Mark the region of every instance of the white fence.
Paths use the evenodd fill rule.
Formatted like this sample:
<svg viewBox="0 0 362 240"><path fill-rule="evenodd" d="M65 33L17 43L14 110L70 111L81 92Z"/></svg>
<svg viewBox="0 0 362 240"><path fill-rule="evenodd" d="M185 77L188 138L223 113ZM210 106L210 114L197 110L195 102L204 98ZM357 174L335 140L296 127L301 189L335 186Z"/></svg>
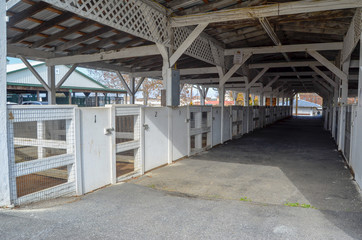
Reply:
<svg viewBox="0 0 362 240"><path fill-rule="evenodd" d="M143 107L136 105L108 105L104 107L92 108L80 108L69 106L9 107L9 143L11 155L10 169L11 189L11 196L13 204L18 204L66 195L84 194L106 185L141 175L146 171L171 163L176 160L195 154L259 128L287 116L290 111L290 107L251 107L231 106L227 107L195 106L189 106L173 108L163 107Z"/></svg>
<svg viewBox="0 0 362 240"><path fill-rule="evenodd" d="M355 179L360 186L362 186L362 166L361 161L360 148L359 144L362 140L358 135L357 137L358 125L357 111L358 105L345 105L347 106L331 107L326 107L324 110L324 128L329 131L330 131L332 136L335 140L338 147L350 168L355 175Z"/></svg>
<svg viewBox="0 0 362 240"><path fill-rule="evenodd" d="M63 107L45 106L27 106L26 108L18 106L12 106L8 108L8 138L10 157L10 167L11 199L14 204L19 204L71 194L76 194L78 186L76 180L79 175L77 171L77 150L76 141L77 135L76 126L77 110L73 107L61 106Z"/></svg>

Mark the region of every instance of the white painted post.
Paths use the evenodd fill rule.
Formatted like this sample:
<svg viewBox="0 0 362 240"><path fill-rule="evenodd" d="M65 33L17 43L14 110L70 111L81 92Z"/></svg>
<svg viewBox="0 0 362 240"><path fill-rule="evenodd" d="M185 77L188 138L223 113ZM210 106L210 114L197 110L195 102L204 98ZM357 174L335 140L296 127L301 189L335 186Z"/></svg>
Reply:
<svg viewBox="0 0 362 240"><path fill-rule="evenodd" d="M197 129L202 127L202 110L199 111L201 112L194 112L195 128ZM198 134L196 135L195 136L195 148L199 150L200 149L202 149L202 134Z"/></svg>
<svg viewBox="0 0 362 240"><path fill-rule="evenodd" d="M337 114L338 100L338 96L339 90L338 85L336 88L335 86L334 92L333 103L332 110L333 114L332 119L332 130L331 128L332 136L335 140L337 135L336 128L336 122Z"/></svg>
<svg viewBox="0 0 362 240"><path fill-rule="evenodd" d="M6 73L6 62L7 50L6 21L6 0L1 0L0 7L0 98L0 122L3 124L0 124L0 188L0 206L7 206L11 204L10 193L10 181L9 174L10 172L9 167L8 144L7 116L7 111L6 98L7 94Z"/></svg>
<svg viewBox="0 0 362 240"><path fill-rule="evenodd" d="M44 126L45 128L45 122L43 121L38 121L37 124L37 139L39 140L43 140L45 135ZM38 159L40 159L44 158L44 148L42 146L38 146Z"/></svg>
<svg viewBox="0 0 362 240"><path fill-rule="evenodd" d="M250 93L250 89L248 89L245 94L245 98L246 104L245 104L247 111L247 131L245 132L249 133L252 125L252 122L250 120L251 109L250 104L250 98L249 100ZM249 80L248 81L249 83Z"/></svg>
<svg viewBox="0 0 362 240"><path fill-rule="evenodd" d="M339 95L341 96L340 103L340 111L338 125L339 123L338 131L339 131L337 140L338 150L340 150L344 149L345 130L346 118L346 110L348 94L348 81L342 81L342 83L340 87L341 94ZM350 60L349 58L347 61L343 63L342 69L344 73L348 76L349 72Z"/></svg>
<svg viewBox="0 0 362 240"><path fill-rule="evenodd" d="M48 81L48 85L50 89L50 91L48 91L48 104L51 105L55 105L56 103L56 94L55 77L55 66L48 66L48 77L47 75Z"/></svg>
<svg viewBox="0 0 362 240"><path fill-rule="evenodd" d="M80 126L80 111L78 107L77 106L74 110L74 121L74 145L75 165L75 169L76 189L76 194L79 195L83 195L84 193L82 178L82 162L81 155Z"/></svg>
<svg viewBox="0 0 362 240"><path fill-rule="evenodd" d="M220 84L219 87L219 106L221 106L221 127L220 131L221 135L221 143L222 145L224 141L223 140L224 124L224 105L225 89L224 84Z"/></svg>

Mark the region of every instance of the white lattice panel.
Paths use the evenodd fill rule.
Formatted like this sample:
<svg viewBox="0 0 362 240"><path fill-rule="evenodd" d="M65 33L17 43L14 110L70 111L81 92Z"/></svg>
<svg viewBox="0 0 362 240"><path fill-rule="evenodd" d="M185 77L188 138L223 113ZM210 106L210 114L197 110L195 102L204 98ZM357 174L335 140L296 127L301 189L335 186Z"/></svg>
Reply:
<svg viewBox="0 0 362 240"><path fill-rule="evenodd" d="M213 56L212 51L209 40L200 35L191 45L184 53L195 58L209 63L214 65L218 65L217 64ZM177 48L181 45L190 34L192 30L186 27L182 27L178 28L174 28L174 47ZM222 52L222 48L221 50L219 46L218 48L217 46L218 52Z"/></svg>
<svg viewBox="0 0 362 240"><path fill-rule="evenodd" d="M164 12L150 4L144 2L140 0L126 0L128 1L110 0L103 1L87 0L82 1L74 0L43 0L43 1L65 10L75 13L82 17L96 21L100 23L131 34L153 42L164 43L168 40L166 27L167 23L167 18L165 12Z"/></svg>
<svg viewBox="0 0 362 240"><path fill-rule="evenodd" d="M343 48L341 52L342 62L343 63L350 55L353 51L353 50L356 46L360 38L362 25L362 9L357 9L355 14L351 22L351 24L346 35L344 39Z"/></svg>

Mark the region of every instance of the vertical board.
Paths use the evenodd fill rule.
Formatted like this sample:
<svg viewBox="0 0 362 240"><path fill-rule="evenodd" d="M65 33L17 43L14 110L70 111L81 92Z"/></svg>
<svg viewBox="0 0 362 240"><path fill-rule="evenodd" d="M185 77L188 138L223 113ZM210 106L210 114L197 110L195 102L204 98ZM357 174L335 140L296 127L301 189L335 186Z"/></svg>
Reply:
<svg viewBox="0 0 362 240"><path fill-rule="evenodd" d="M223 135L223 141L227 141L231 139L231 120L232 122L231 116L230 107L224 107L224 118Z"/></svg>
<svg viewBox="0 0 362 240"><path fill-rule="evenodd" d="M81 121L80 125L81 145L83 184L84 193L86 193L109 184L111 183L111 170L112 154L110 150L111 149L112 135L104 135L104 129L110 127L110 108L80 108L80 115Z"/></svg>
<svg viewBox="0 0 362 240"><path fill-rule="evenodd" d="M214 146L221 143L221 107L213 107L212 110L212 132L213 146Z"/></svg>
<svg viewBox="0 0 362 240"><path fill-rule="evenodd" d="M173 160L175 160L179 159L188 155L188 134L187 127L188 129L187 116L187 107L179 107L172 110L173 118Z"/></svg>
<svg viewBox="0 0 362 240"><path fill-rule="evenodd" d="M148 171L154 168L164 165L168 163L168 109L160 107L150 107L145 109L145 164L145 171Z"/></svg>

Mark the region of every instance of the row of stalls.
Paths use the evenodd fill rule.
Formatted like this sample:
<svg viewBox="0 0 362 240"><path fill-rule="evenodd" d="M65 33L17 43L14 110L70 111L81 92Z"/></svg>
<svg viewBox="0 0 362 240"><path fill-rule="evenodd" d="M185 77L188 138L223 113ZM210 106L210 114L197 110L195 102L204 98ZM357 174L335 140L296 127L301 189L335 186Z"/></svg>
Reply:
<svg viewBox="0 0 362 240"><path fill-rule="evenodd" d="M11 190L12 204L20 204L67 195L80 195L94 190L101 187L141 175L150 170L173 162L184 157L199 153L231 139L240 137L256 129L261 128L287 117L291 116L291 106L269 107L243 107L239 106L219 107L204 106L164 107L144 107L137 105L108 105L104 107L90 108L80 108L72 106L8 106L11 161L10 168Z"/></svg>

